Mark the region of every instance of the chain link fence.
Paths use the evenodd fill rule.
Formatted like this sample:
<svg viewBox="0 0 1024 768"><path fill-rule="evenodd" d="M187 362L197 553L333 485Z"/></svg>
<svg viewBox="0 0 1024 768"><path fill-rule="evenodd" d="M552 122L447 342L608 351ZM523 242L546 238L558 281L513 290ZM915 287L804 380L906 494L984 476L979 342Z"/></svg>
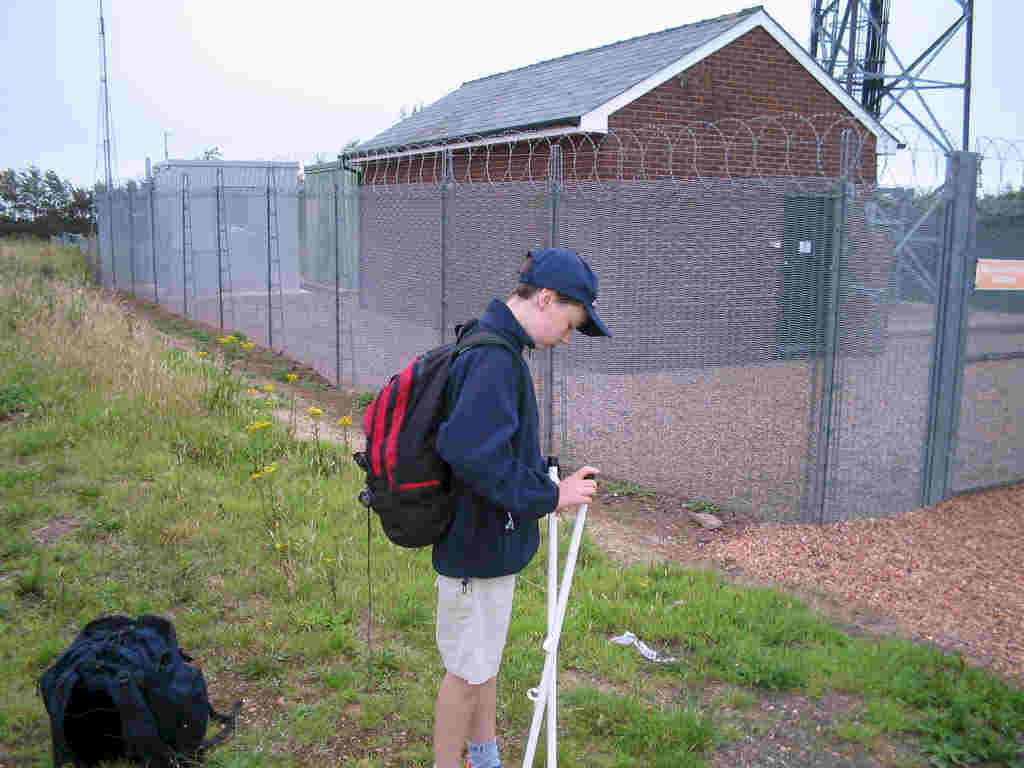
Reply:
<svg viewBox="0 0 1024 768"><path fill-rule="evenodd" d="M115 227L103 250L104 281L138 294L225 330L238 330L317 369L344 388L372 392L423 350L453 338L455 325L480 315L490 300L510 295L527 250L556 244L578 250L601 278L600 312L615 335L609 340L577 336L569 347L527 353L541 406L543 451L560 455L564 464L594 463L609 477L777 521L830 521L898 513L962 490L1024 478L1024 447L1017 431L1022 366L1017 306L981 307L971 285L987 219L976 211L977 162L964 154L930 193L878 183L864 156L870 146L854 124L790 118L735 126L697 125L675 137L657 134L492 143L468 149L416 148L306 167L301 191L284 169L268 189L266 163L253 187L191 172L187 194L180 173L158 175L152 207L145 206L147 187L113 196ZM294 214L294 241L278 232L280 275L274 276L272 195L277 199L279 227ZM181 216L202 207L207 218L190 233ZM217 223L218 195L228 195L227 224ZM230 250L230 276L222 266Z"/></svg>

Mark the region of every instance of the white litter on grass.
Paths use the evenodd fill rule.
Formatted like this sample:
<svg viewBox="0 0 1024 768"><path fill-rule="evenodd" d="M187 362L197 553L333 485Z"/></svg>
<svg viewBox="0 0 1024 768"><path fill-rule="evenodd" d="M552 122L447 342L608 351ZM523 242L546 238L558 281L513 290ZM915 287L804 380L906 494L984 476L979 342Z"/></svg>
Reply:
<svg viewBox="0 0 1024 768"><path fill-rule="evenodd" d="M673 663L677 662L677 658L662 655L657 651L651 648L637 637L634 633L628 631L619 636L611 638L610 642L625 646L632 645L636 647L640 654L649 661L657 663Z"/></svg>

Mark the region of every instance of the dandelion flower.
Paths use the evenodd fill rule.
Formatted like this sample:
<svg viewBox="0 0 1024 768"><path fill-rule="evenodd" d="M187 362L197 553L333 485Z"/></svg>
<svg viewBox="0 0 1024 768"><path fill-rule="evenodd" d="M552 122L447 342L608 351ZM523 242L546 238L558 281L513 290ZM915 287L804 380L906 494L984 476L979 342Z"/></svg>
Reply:
<svg viewBox="0 0 1024 768"><path fill-rule="evenodd" d="M231 343L232 339L229 337L219 337L216 341L220 344L227 344Z"/></svg>
<svg viewBox="0 0 1024 768"><path fill-rule="evenodd" d="M259 421L261 422L256 422L247 426L247 430L252 431L264 429L271 426L272 422L268 421Z"/></svg>
<svg viewBox="0 0 1024 768"><path fill-rule="evenodd" d="M345 427L349 426L353 423L349 416L344 416L339 418L337 422L338 426Z"/></svg>
<svg viewBox="0 0 1024 768"><path fill-rule="evenodd" d="M273 384L267 384L263 386L263 390L266 392L274 392L275 390L275 385Z"/></svg>
<svg viewBox="0 0 1024 768"><path fill-rule="evenodd" d="M291 373L286 375L286 380L289 382L295 382L298 378L296 374L291 374Z"/></svg>
<svg viewBox="0 0 1024 768"><path fill-rule="evenodd" d="M273 473L276 469L276 465L269 465L264 467L263 472L264 475Z"/></svg>
<svg viewBox="0 0 1024 768"><path fill-rule="evenodd" d="M320 417L323 413L322 409L314 406L309 408L307 412L312 417Z"/></svg>
<svg viewBox="0 0 1024 768"><path fill-rule="evenodd" d="M251 479L256 480L261 479L263 475L263 474L259 472L255 472L250 475Z"/></svg>
<svg viewBox="0 0 1024 768"><path fill-rule="evenodd" d="M200 358L204 358L208 355L207 351L203 350L199 352L199 356Z"/></svg>
<svg viewBox="0 0 1024 768"><path fill-rule="evenodd" d="M249 350L250 350L255 347L255 343L253 342L243 342L242 345L244 349Z"/></svg>

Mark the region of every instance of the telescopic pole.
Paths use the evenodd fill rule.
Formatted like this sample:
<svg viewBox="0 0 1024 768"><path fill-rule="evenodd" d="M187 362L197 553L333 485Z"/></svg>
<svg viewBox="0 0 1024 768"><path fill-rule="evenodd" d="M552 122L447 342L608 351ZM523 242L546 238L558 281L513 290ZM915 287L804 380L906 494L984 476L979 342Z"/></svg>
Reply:
<svg viewBox="0 0 1024 768"><path fill-rule="evenodd" d="M548 517L548 558L547 591L547 636L553 636L557 605L558 581L558 517L557 508ZM546 725L547 765L554 767L557 763L557 649L551 653L555 657L548 693L547 720ZM557 484L559 480L559 464L557 456L548 456L548 469L550 478Z"/></svg>
<svg viewBox="0 0 1024 768"><path fill-rule="evenodd" d="M556 666L557 650L564 622L569 594L580 547L588 505L584 504L579 506L560 585L557 590L558 596L554 619L543 645L546 655L540 686L527 691L528 698L534 702L534 711L522 768L532 768L543 717L550 698L552 712L555 706L554 687L556 680ZM548 734L549 751L547 768L554 768L557 764L557 755L551 755L550 746L554 739L553 728ZM549 597L551 593L551 581L549 576ZM549 564L549 575L552 568Z"/></svg>

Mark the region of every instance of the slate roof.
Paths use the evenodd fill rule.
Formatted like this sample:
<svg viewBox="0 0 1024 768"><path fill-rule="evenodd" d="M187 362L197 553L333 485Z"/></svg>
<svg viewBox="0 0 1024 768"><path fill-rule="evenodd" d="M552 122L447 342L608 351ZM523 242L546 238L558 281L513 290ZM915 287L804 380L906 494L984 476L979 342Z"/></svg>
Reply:
<svg viewBox="0 0 1024 768"><path fill-rule="evenodd" d="M356 152L403 148L413 145L558 125L578 124L580 117L613 99L658 71L719 36L762 8L758 6L730 14L642 36L549 60L464 83L461 87L357 147Z"/></svg>

